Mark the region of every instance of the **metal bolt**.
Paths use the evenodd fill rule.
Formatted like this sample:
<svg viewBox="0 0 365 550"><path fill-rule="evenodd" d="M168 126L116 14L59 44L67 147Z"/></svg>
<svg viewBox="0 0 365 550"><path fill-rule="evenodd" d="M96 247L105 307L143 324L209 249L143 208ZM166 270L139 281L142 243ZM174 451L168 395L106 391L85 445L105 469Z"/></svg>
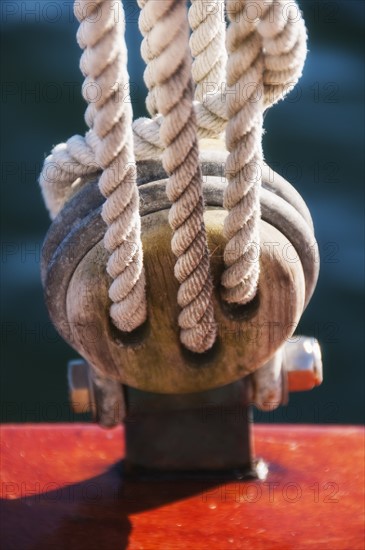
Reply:
<svg viewBox="0 0 365 550"><path fill-rule="evenodd" d="M265 411L272 411L280 405L288 404L288 396L289 392L303 391L310 390L322 383L322 362L320 346L317 340L313 337L299 336L296 341L288 341L279 349L271 359L249 377L249 399L259 409Z"/></svg>
<svg viewBox="0 0 365 550"><path fill-rule="evenodd" d="M89 375L89 366L84 359L75 359L69 361L67 366L68 374L69 399L72 410L76 413L86 413L91 411L91 397Z"/></svg>
<svg viewBox="0 0 365 550"><path fill-rule="evenodd" d="M250 384L251 399L260 410L271 410L281 404L286 404L288 400L288 392L304 391L312 389L321 384L323 379L321 350L318 341L313 337L300 336L298 340L286 342L283 346L270 361L254 374L256 382L254 384L251 376ZM94 374L92 379L88 363L83 359L75 359L68 362L68 381L71 407L75 413L92 412L95 419L105 425L113 425L121 420L125 413L125 407L123 393L120 383Z"/></svg>
<svg viewBox="0 0 365 550"><path fill-rule="evenodd" d="M72 410L76 413L84 413L91 412L94 421L105 427L111 427L122 422L124 418L126 409L122 384L116 380L110 379L99 374L82 358L68 361L68 375L69 397Z"/></svg>
<svg viewBox="0 0 365 550"><path fill-rule="evenodd" d="M286 373L288 382L288 389L290 392L310 390L322 383L323 377L323 372L321 350L318 341L313 337L309 337L301 336L298 341L288 342L285 344L283 352L283 368Z"/></svg>

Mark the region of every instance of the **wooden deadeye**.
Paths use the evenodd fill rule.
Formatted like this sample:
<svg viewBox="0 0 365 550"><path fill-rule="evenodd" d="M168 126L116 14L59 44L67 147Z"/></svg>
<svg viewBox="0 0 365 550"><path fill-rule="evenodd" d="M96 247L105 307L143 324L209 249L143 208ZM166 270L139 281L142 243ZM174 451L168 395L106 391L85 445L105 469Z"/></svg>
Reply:
<svg viewBox="0 0 365 550"><path fill-rule="evenodd" d="M189 43L194 58L195 102L194 104L185 2L142 2L140 25L144 38L142 53L147 65L145 77L149 92L147 104L153 118L135 121L133 139L130 104L122 101L120 86L126 79L124 54L119 51L118 33L123 32L123 21L113 19L106 0L92 3L85 0L74 8L81 25L77 38L84 51L81 66L85 76L84 97L91 82L99 85L105 95L93 104L90 100L86 115L90 129L85 138L75 137L46 159L40 183L53 220L43 248L42 275L47 306L53 322L63 337L85 359L71 364L69 375L71 393L81 401L74 406L79 411L89 400L99 423L110 426L125 420L129 466L160 470L210 470L238 468L252 470L247 413L250 402L265 410L285 402L294 370L305 364L312 387L321 381L319 347L313 340L289 341L315 288L319 268L318 253L311 217L303 200L290 184L263 163L261 150L262 110L285 94L284 86L300 76L305 55L305 30L303 22L282 16L291 8L285 0L262 6L262 14L251 21L246 1L235 3L242 19L232 17L227 36L228 62L224 53L211 68L216 78L223 78L227 61L226 94L204 94L201 87L209 81L196 75L224 42L225 24L217 15L225 2L212 2L219 10L204 13L205 2L193 2L188 16L193 32ZM213 409L236 406L245 411L237 427L231 421L219 426L210 414L201 422L207 405ZM231 93L236 85L247 85L254 78L256 96ZM96 4L102 17L92 26L85 9L95 10ZM207 44L200 52L198 46L205 35ZM110 88L109 80L117 79L119 87ZM66 161L71 159L73 172L67 172ZM293 366L293 348L300 364ZM58 162L62 165L58 173L53 166ZM226 126L226 143L221 139ZM133 140L137 161L134 165Z"/></svg>

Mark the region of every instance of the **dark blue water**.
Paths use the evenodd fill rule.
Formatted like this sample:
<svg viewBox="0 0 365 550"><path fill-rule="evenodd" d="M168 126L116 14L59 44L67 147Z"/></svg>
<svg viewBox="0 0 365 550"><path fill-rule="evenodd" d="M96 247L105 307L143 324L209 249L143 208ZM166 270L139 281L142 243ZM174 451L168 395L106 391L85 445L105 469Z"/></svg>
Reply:
<svg viewBox="0 0 365 550"><path fill-rule="evenodd" d="M322 342L325 382L320 388L307 393L292 395L289 406L270 415L257 413L258 420L276 420L286 422L359 423L363 421L363 287L364 79L362 51L363 45L364 4L360 1L305 2L300 2L309 28L309 53L304 74L297 89L283 102L269 111L265 118L264 150L267 162L292 182L303 195L313 215L322 262L319 283L313 299L303 316L298 332L315 335ZM40 247L49 223L36 181L44 158L53 145L85 130L83 119L85 105L80 96L82 78L78 68L80 52L75 40L76 24L69 9L71 4L60 0L58 12L54 2L30 2L2 2L2 130L1 139L2 247L1 251L2 273L2 398L1 421L60 421L74 419L68 408L65 370L67 361L76 354L61 340L49 322L43 302L39 273ZM128 28L129 60L135 115L143 114L144 90L134 3L128 3Z"/></svg>

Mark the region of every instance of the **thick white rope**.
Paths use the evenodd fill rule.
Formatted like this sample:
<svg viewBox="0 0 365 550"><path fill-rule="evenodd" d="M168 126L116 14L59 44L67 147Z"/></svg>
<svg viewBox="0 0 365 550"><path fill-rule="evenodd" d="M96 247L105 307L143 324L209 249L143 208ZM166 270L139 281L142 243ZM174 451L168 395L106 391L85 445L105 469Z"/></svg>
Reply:
<svg viewBox="0 0 365 550"><path fill-rule="evenodd" d="M77 135L73 136L65 143L61 143L54 147L51 153L45 160L39 180L44 200L49 212L51 219L54 219L72 194L77 184L81 185L94 176L100 173L101 167L96 163L95 156L96 143L98 140L93 131L89 130L84 137Z"/></svg>
<svg viewBox="0 0 365 550"><path fill-rule="evenodd" d="M259 231L260 209L259 193L260 189L263 159L262 154L263 112L265 107L275 102L287 92L290 79L298 78L302 70L306 48L306 34L304 25L294 3L287 0L261 0L254 2L247 0L227 0L227 11L231 22L227 35L227 47L229 54L227 66L227 106L228 122L226 130L226 144L229 154L226 164L226 173L228 184L224 196L224 207L229 211L224 226L224 232L227 242L224 253L224 259L226 268L222 276L223 294L226 301L237 304L244 304L252 300L256 293L259 276ZM295 25L295 17L300 24Z"/></svg>
<svg viewBox="0 0 365 550"><path fill-rule="evenodd" d="M194 107L197 123L197 133L199 138L215 138L224 132L227 122L226 107L221 95L217 93L206 95L203 103L194 101ZM160 138L160 128L163 118L161 114L157 114L153 119L142 117L133 121L133 127L135 151L136 160L157 159L162 157L163 149L163 145Z"/></svg>
<svg viewBox="0 0 365 550"><path fill-rule="evenodd" d="M227 240L224 252L224 260L226 268L222 276L223 297L227 302L242 304L249 302L256 294L259 272L259 261L257 253L259 249L260 192L261 182L262 150L262 130L264 105L263 94L263 78L264 68L261 36L255 30L255 24L245 16L245 0L227 0L227 10L231 22L227 34L227 49L229 54L227 65L227 102L228 122L226 130L226 144L229 155L226 162L226 175L228 184L225 190L223 205L228 211L224 226L224 235Z"/></svg>
<svg viewBox="0 0 365 550"><path fill-rule="evenodd" d="M307 52L307 33L302 15L296 3L290 0L271 0L271 4L265 0L264 4L267 11L262 10L262 15L257 28L263 40L264 60L265 70L264 74L265 98L265 106L269 107L287 95L293 88L301 76L303 69Z"/></svg>
<svg viewBox="0 0 365 550"><path fill-rule="evenodd" d="M78 0L74 6L75 15L80 23L77 35L78 43L84 51L79 65L85 77L83 88L83 96L92 108L93 117L89 121L95 135L95 161L103 170L99 182L100 191L106 199L102 211L102 216L108 227L104 239L104 244L110 255L107 265L107 270L113 281L109 289L109 295L113 303L110 309L110 315L115 325L122 331L131 331L144 322L147 314L141 238L140 232L139 197L136 181L136 173L133 144L131 104L125 100L129 93L129 79L127 71L127 51L124 39L124 12L120 2L111 4L109 0Z"/></svg>
<svg viewBox="0 0 365 550"><path fill-rule="evenodd" d="M210 262L203 216L204 211L201 172L199 162L196 119L193 107L193 84L191 74L191 57L188 45L189 34L186 3L173 0L144 0L139 2L142 8L139 21L140 29L144 38L141 51L146 64L145 77L147 87L152 90L156 108L163 116L160 128L160 138L164 148L162 159L163 166L169 176L165 192L172 203L169 214L169 221L173 230L172 249L177 258L174 273L180 284L177 299L181 309L178 320L181 331L180 340L190 351L203 352L211 348L215 340L216 332L212 299L213 286L210 275Z"/></svg>
<svg viewBox="0 0 365 550"><path fill-rule="evenodd" d="M194 101L199 138L215 137L223 131L227 122L227 104L231 118L227 132L227 141L230 151L227 173L230 186L225 195L225 204L230 210L225 229L229 238L225 258L228 267L223 277L226 286L225 299L243 304L254 296L258 273L257 248L249 244L251 239L258 239L256 227L259 217L258 192L260 174L255 171L262 163L261 148L262 110L285 96L292 88L301 75L306 53L306 29L298 7L290 0L269 0L232 2L227 2L227 10L232 20L228 38L230 57L228 72L228 84L224 83L216 92L208 87L202 101ZM123 116L130 117L130 111L122 115L123 102L117 102L117 112L108 98L103 102L94 102L89 104L85 117L91 129L85 137L75 136L66 143L56 146L45 161L40 180L43 196L53 219L72 193L75 185L81 185L99 173L105 166L105 157L100 159L100 139L107 133L110 145L114 129L121 131ZM119 34L113 32L111 23L106 20L112 45L107 42L102 33L95 39L95 26L90 26L88 39L92 46L81 63L86 74L90 65L95 69L107 65L97 82L104 87L114 69L110 63L121 47ZM137 160L161 158L166 142L160 134L164 118L160 113L152 119L137 119L133 124L135 155ZM152 59L148 65L145 76L149 89L148 106L151 113L164 112L164 107L157 110L155 68L156 60ZM120 133L114 153L110 151L113 167L122 154L122 148L132 140L126 123L123 142ZM154 44L162 59L166 45L166 30L152 32L154 40L161 40L161 44ZM175 16L175 10L170 8L171 2L163 2L167 28ZM124 204L125 194L120 192L124 196L120 205L113 202L113 216ZM141 256L139 247L135 256L137 269L141 269ZM192 26L197 25L194 32L199 34L204 21L193 21ZM191 38L191 45L196 61L199 57L198 48ZM150 44L144 40L144 55L148 59ZM132 195L135 207L135 174L133 174ZM196 0L190 10L190 21L198 4ZM258 12L256 18L248 11L253 5ZM242 255L242 241L248 245L247 253ZM201 91L205 82L199 80L200 71L196 77ZM171 56L181 54L175 44ZM103 5L103 0L89 3L95 6ZM219 23L215 18L214 37ZM119 195L112 189L112 198ZM210 58L203 48L201 54ZM124 260L125 273L129 267ZM141 270L141 280L144 288L143 274ZM258 97L263 85L264 93ZM240 93L238 101L232 100ZM108 218L114 224L117 219ZM122 71L124 80L128 76ZM97 110L102 110L104 117Z"/></svg>
<svg viewBox="0 0 365 550"><path fill-rule="evenodd" d="M304 22L296 4L289 0L269 3L265 1L264 8L258 12L262 17L258 27L263 38L264 56L264 99L265 107L269 107L290 92L300 77L302 72L306 55L306 31ZM97 138L91 129L85 136L74 136L65 143L57 145L45 162L40 178L40 183L46 205L53 219L62 208L72 192L72 185L80 180L80 185L96 173L95 150ZM225 83L220 90L210 92L205 96L204 103L195 102L194 107L197 118L199 138L214 137L224 131L227 122L226 105L226 94ZM134 143L136 161L151 158L161 158L163 150L159 134L162 119L161 114L152 119L142 118L133 121ZM89 105L87 115L91 118ZM219 125L214 131L215 124Z"/></svg>
<svg viewBox="0 0 365 550"><path fill-rule="evenodd" d="M76 184L82 185L100 173L102 169L96 162L95 157L96 144L100 141L92 129L86 133L85 137L77 135L73 136L65 143L61 143L54 147L49 156L45 159L39 181L45 203L52 220L54 219L72 194ZM136 160L157 159L162 158L163 148L160 137L160 127L163 119L162 115L158 115L152 119L143 117L133 121L134 152ZM225 113L225 105L218 93L206 96L204 105L198 102L194 102L194 108L197 118L199 138L213 138L220 134L224 131L227 121ZM87 115L91 116L91 110L87 109Z"/></svg>
<svg viewBox="0 0 365 550"><path fill-rule="evenodd" d="M190 27L193 30L190 38L190 47L192 55L194 59L192 66L192 74L196 87L194 96L196 100L204 103L205 94L210 91L220 89L225 80L225 73L227 58L225 43L225 31L226 27L225 20L224 0L192 0L188 15Z"/></svg>

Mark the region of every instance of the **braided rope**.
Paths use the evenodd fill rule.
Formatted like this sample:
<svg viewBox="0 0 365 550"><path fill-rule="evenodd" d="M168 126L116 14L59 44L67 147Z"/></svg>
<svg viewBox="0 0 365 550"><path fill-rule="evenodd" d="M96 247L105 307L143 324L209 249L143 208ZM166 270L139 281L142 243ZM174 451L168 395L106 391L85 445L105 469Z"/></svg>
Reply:
<svg viewBox="0 0 365 550"><path fill-rule="evenodd" d="M181 341L190 350L196 352L204 352L212 346L215 340L216 330L212 300L212 283L209 272L210 264L203 215L202 181L199 163L195 113L193 107L193 93L191 73L191 58L188 46L188 28L185 2L149 0L140 2L142 8L139 21L140 29L144 38L141 49L143 57L147 65L145 75L147 87L153 90L157 109L163 116L160 128L160 136L164 149L162 156L163 167L169 175L166 192L172 203L169 215L169 221L173 230L172 249L177 258L174 273L180 284L177 299L181 309L178 321L181 331Z"/></svg>
<svg viewBox="0 0 365 550"><path fill-rule="evenodd" d="M77 35L78 43L84 51L79 65L85 77L83 88L83 96L90 105L88 109L93 114L89 121L97 138L95 153L95 160L103 169L99 182L100 191L106 199L102 211L102 216L108 227L104 239L104 244L110 255L106 269L113 280L109 289L109 295L113 303L110 310L111 317L115 325L122 331L131 331L146 320L145 276L143 271L142 248L140 233L139 196L137 188L133 146L132 123L132 111L130 103L124 101L129 81L126 68L127 52L124 40L124 13L120 2L111 4L109 0L77 0L74 7L75 14L80 24ZM91 97L95 90L99 92L96 99Z"/></svg>

